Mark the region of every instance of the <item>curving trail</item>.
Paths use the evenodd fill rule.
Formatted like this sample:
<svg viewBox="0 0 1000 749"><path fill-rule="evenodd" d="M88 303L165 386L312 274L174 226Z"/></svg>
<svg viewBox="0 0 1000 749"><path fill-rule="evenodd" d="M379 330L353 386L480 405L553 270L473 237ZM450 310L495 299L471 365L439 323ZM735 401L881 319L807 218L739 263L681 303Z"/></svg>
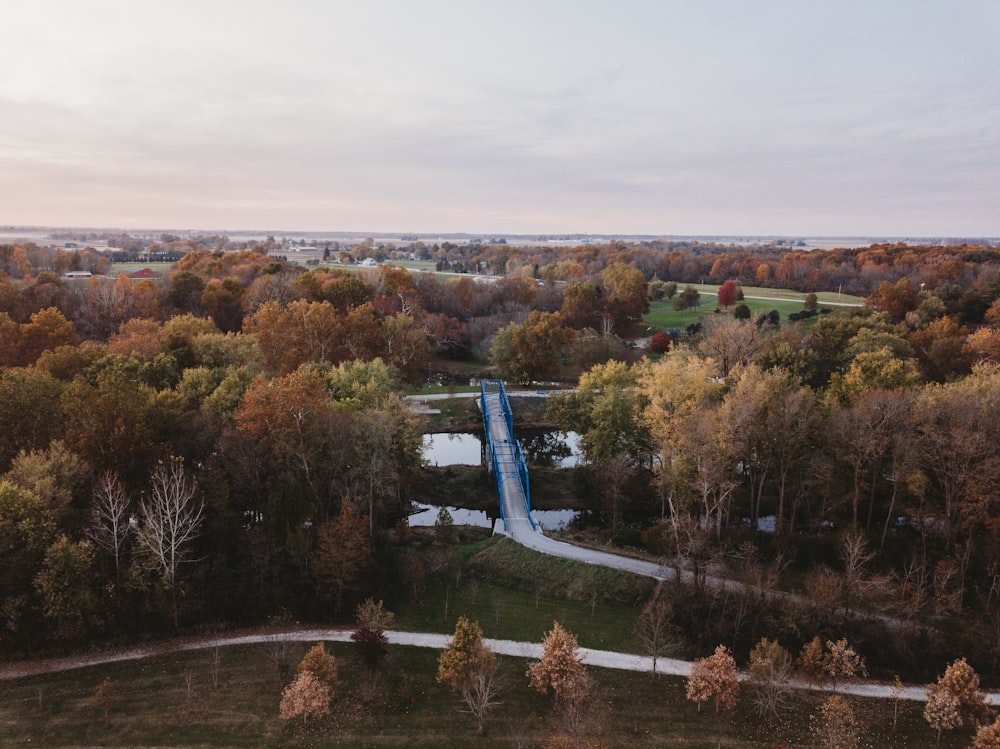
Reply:
<svg viewBox="0 0 1000 749"><path fill-rule="evenodd" d="M0 681L98 666L105 664L144 659L203 649L268 643L278 641L307 642L350 642L351 631L346 629L310 628L176 641L155 646L126 649L84 656L28 661L0 666ZM652 658L648 656L580 647L579 652L584 664L595 667L638 672L652 672ZM852 682L838 685L839 693L879 699L897 698L919 702L926 701L926 688L922 686L907 686L897 695L890 684L870 682ZM443 634L402 631L386 631L387 638L392 645L439 649L445 648L452 636ZM496 654L528 659L541 658L542 647L539 643L492 639L484 640ZM656 673L684 677L690 674L691 662L663 657L657 659ZM831 687L810 685L798 678L788 682L793 689L811 689L817 691L833 691ZM985 692L986 703L992 706L1000 705L1000 692Z"/></svg>
<svg viewBox="0 0 1000 749"><path fill-rule="evenodd" d="M517 543L544 554L625 571L660 580L671 580L677 576L678 570L655 563L591 549L552 539L544 535L530 519L524 492L516 475L505 473L500 482L504 521L497 524L497 532L502 533ZM506 460L506 446L513 443L514 438L504 417L502 400L499 392L485 392L480 406L488 411L489 438L500 455ZM746 587L740 582L707 575L702 581L713 589L731 592L741 591ZM692 584L695 580L694 574L683 570L680 574L682 581ZM798 599L797 597L760 591L766 595Z"/></svg>

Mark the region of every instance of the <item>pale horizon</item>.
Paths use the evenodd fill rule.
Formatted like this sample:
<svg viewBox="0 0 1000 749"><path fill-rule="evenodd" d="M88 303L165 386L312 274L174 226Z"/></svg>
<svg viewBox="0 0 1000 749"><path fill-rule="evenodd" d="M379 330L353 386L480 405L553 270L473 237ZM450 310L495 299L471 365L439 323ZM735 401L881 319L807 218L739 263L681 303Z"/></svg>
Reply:
<svg viewBox="0 0 1000 749"><path fill-rule="evenodd" d="M763 237L984 238L1000 236L1000 53L993 38L1000 27L1000 5L986 0L936 4L850 2L816 6L781 0L761 3L601 2L372 2L179 2L155 6L107 0L15 0L5 19L5 44L11 64L0 83L0 226L62 227L247 232L335 232L423 234Z"/></svg>

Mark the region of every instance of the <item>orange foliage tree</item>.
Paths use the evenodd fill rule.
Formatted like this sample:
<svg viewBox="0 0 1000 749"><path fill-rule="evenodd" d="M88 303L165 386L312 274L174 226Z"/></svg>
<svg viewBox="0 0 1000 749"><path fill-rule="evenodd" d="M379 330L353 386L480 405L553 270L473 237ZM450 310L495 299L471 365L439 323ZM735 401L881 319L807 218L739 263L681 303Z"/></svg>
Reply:
<svg viewBox="0 0 1000 749"><path fill-rule="evenodd" d="M359 589L372 563L373 548L368 533L368 517L359 514L353 504L345 503L335 518L320 525L317 531L315 552L311 562L311 568L322 590L333 594L337 609L341 609L347 595Z"/></svg>

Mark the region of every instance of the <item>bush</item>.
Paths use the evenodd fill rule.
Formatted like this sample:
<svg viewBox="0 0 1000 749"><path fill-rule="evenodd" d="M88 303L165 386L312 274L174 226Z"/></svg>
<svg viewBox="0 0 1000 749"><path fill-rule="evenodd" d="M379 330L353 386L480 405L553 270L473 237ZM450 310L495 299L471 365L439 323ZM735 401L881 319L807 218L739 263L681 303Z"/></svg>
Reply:
<svg viewBox="0 0 1000 749"><path fill-rule="evenodd" d="M669 351L673 342L672 337L662 331L659 331L653 335L650 341L650 352L661 354Z"/></svg>

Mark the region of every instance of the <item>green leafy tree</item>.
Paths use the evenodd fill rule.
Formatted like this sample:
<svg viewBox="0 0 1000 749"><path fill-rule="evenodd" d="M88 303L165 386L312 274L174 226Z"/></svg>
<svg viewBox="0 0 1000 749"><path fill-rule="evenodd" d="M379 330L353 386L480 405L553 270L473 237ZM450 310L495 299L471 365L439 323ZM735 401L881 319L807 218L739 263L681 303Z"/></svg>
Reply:
<svg viewBox="0 0 1000 749"><path fill-rule="evenodd" d="M498 331L490 349L491 362L498 367L503 378L522 384L527 384L553 374L557 371L560 362L562 350L574 340L574 332L562 325L558 315L534 310L523 324L512 323Z"/></svg>
<svg viewBox="0 0 1000 749"><path fill-rule="evenodd" d="M199 275L191 271L184 270L175 272L171 275L166 299L175 308L183 311L198 312L200 308L200 301L202 292L206 284L205 280Z"/></svg>
<svg viewBox="0 0 1000 749"><path fill-rule="evenodd" d="M606 333L616 332L640 320L643 314L649 311L648 288L642 271L632 265L616 262L607 266L601 274L601 284L603 295L600 300L603 310L602 314L603 320L602 325Z"/></svg>
<svg viewBox="0 0 1000 749"><path fill-rule="evenodd" d="M869 390L896 390L916 387L922 380L919 370L912 360L898 359L887 346L875 352L863 352L854 357L846 373L842 376L836 373L831 376L830 392L845 402L851 398Z"/></svg>
<svg viewBox="0 0 1000 749"><path fill-rule="evenodd" d="M592 282L584 280L569 283L563 291L563 303L559 313L566 326L579 330L588 327L595 327L599 316L598 301L599 297L597 289Z"/></svg>
<svg viewBox="0 0 1000 749"><path fill-rule="evenodd" d="M695 308L700 305L700 294L694 286L687 284L680 294L673 302L673 309L679 311Z"/></svg>
<svg viewBox="0 0 1000 749"><path fill-rule="evenodd" d="M27 369L12 369L0 372L0 421L3 425L0 435L0 471L6 472L15 456L21 451L45 450L53 439L59 439L64 433L64 417L60 405L60 397L66 386L46 372L31 368Z"/></svg>
<svg viewBox="0 0 1000 749"><path fill-rule="evenodd" d="M638 371L622 362L608 362L594 367L582 376L573 392L553 394L547 403L546 416L556 422L563 431L575 431L581 435L581 447L589 463L601 464L620 454L625 454L638 461L648 450L648 434L637 419L644 402L637 387Z"/></svg>
<svg viewBox="0 0 1000 749"><path fill-rule="evenodd" d="M58 523L64 524L74 511L74 504L81 505L91 478L91 468L83 459L68 449L62 440L55 440L44 450L21 451L14 460L5 478L23 488L33 492L45 503Z"/></svg>
<svg viewBox="0 0 1000 749"><path fill-rule="evenodd" d="M44 502L33 493L4 480L0 480L0 618L8 630L21 634L28 621L29 609L34 594L33 581L40 568L55 531L55 523Z"/></svg>
<svg viewBox="0 0 1000 749"><path fill-rule="evenodd" d="M83 640L99 622L100 600L96 590L95 551L90 541L71 542L64 534L47 550L41 569L35 577L34 584L41 598L42 611L56 638L63 640Z"/></svg>
<svg viewBox="0 0 1000 749"><path fill-rule="evenodd" d="M113 466L128 483L136 485L145 480L163 449L154 438L149 419L156 393L152 388L142 383L118 361L109 362L109 367L99 372L94 382L78 377L62 394L61 401L66 418L66 445L96 468Z"/></svg>

